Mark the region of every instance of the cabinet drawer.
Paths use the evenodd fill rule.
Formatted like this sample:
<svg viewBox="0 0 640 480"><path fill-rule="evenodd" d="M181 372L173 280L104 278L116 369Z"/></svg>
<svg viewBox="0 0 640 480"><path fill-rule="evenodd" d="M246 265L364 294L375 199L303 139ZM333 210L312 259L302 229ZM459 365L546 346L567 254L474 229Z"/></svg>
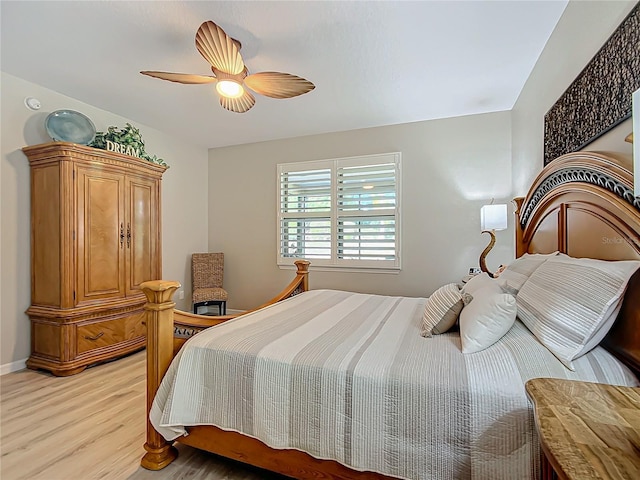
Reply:
<svg viewBox="0 0 640 480"><path fill-rule="evenodd" d="M124 339L127 340L133 339L138 337L142 337L146 336L146 327L143 321L145 317L145 313L143 312L138 313L138 314L130 316L125 319L124 326Z"/></svg>
<svg viewBox="0 0 640 480"><path fill-rule="evenodd" d="M118 343L124 341L124 326L123 319L112 320L82 325L78 325L77 330L77 341L78 353L82 353L94 349Z"/></svg>
<svg viewBox="0 0 640 480"><path fill-rule="evenodd" d="M77 353L80 354L95 349L112 345L146 335L145 334L145 328L142 322L145 313L141 313L134 315L122 318L81 325L77 326Z"/></svg>

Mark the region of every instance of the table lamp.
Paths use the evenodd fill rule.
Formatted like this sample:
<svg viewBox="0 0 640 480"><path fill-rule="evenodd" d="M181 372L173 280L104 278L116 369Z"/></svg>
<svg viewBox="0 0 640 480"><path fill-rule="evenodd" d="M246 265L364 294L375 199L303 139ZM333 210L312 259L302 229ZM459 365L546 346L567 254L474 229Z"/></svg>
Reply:
<svg viewBox="0 0 640 480"><path fill-rule="evenodd" d="M486 265L486 257L496 243L495 232L497 230L503 230L507 228L507 204L491 204L489 205L484 205L481 209L481 229L482 233L489 233L491 237L490 242L480 255L479 262L480 269L484 272L488 273L489 277L495 278L493 273L489 271Z"/></svg>

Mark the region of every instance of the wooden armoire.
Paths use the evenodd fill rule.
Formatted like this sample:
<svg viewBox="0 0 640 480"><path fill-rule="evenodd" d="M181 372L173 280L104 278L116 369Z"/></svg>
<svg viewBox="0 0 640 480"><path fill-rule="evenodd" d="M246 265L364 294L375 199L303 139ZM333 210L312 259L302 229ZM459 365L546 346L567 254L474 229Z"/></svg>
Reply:
<svg viewBox="0 0 640 480"><path fill-rule="evenodd" d="M31 166L31 305L26 312L31 320L31 355L26 363L29 368L48 370L58 376L74 375L90 365L129 353L145 347L145 327L143 323L145 298L139 287L142 282L161 278L161 227L160 222L161 176L167 168L135 157L65 142L52 142L23 148Z"/></svg>

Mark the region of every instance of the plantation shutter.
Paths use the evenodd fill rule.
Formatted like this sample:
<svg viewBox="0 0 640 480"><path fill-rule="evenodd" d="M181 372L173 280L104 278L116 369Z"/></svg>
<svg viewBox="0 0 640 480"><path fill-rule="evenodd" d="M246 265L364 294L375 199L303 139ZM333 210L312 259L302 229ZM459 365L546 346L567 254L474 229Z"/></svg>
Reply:
<svg viewBox="0 0 640 480"><path fill-rule="evenodd" d="M315 265L348 268L400 269L399 252L399 191L400 153L392 153L366 156L284 164L278 165L278 265L291 265L294 258L307 258Z"/></svg>
<svg viewBox="0 0 640 480"><path fill-rule="evenodd" d="M392 162L372 165L338 166L337 172L337 259L362 260L395 260L396 254L396 165Z"/></svg>
<svg viewBox="0 0 640 480"><path fill-rule="evenodd" d="M327 259L331 257L331 172L329 168L311 170L280 172L280 251L282 257L317 259Z"/></svg>

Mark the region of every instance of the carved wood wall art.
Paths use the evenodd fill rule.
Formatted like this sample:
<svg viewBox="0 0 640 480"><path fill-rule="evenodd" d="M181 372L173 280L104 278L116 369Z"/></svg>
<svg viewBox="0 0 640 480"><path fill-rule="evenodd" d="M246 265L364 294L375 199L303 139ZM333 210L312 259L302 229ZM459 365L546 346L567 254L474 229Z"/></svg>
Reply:
<svg viewBox="0 0 640 480"><path fill-rule="evenodd" d="M600 136L631 116L632 108L632 93L640 87L640 2L635 7L544 117L544 161L545 165L561 155L580 150Z"/></svg>

